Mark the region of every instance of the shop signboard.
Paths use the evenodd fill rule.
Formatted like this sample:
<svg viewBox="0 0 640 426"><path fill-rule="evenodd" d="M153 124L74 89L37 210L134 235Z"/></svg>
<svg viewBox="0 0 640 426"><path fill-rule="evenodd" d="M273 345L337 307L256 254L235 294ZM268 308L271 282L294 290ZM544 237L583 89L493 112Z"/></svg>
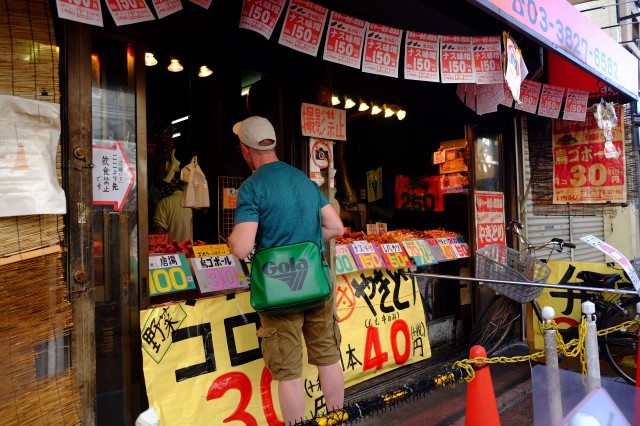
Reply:
<svg viewBox="0 0 640 426"><path fill-rule="evenodd" d="M546 46L563 55L600 78L614 85L636 100L638 96L638 59L577 9L569 1L544 0L470 0L474 3L478 3L496 15L512 24L517 28L526 32Z"/></svg>
<svg viewBox="0 0 640 426"><path fill-rule="evenodd" d="M149 283L150 295L154 296L176 292L195 289L196 288L189 264L185 254L180 253L178 254L162 254L149 256Z"/></svg>
<svg viewBox="0 0 640 426"><path fill-rule="evenodd" d="M502 192L480 191L475 191L475 214L476 240L476 248L479 249L491 245L506 245L506 238L504 208L504 195Z"/></svg>
<svg viewBox="0 0 640 426"><path fill-rule="evenodd" d="M626 182L626 162L624 138L624 121L621 117L622 110L619 105L616 111L619 118L617 126L612 129L612 144L620 155L610 158L605 153L605 138L602 130L598 128L596 121L592 114L588 114L585 122L553 120L552 135L553 167L554 172L553 189L553 204L623 203L627 201Z"/></svg>
<svg viewBox="0 0 640 426"><path fill-rule="evenodd" d="M259 327L259 318L250 305L249 291L235 293L235 298L211 297L201 299L195 304L175 303L151 308L140 312L143 369L149 405L154 407L162 424L177 425L220 425L232 423L281 425L277 385L263 361L256 332ZM415 278L401 272L383 269L371 272L357 272L337 276L336 311L342 336L340 365L344 373L346 388L358 384L392 370L430 358L431 353L421 298ZM310 419L325 410L316 367L304 362L302 376L305 393L305 416Z"/></svg>

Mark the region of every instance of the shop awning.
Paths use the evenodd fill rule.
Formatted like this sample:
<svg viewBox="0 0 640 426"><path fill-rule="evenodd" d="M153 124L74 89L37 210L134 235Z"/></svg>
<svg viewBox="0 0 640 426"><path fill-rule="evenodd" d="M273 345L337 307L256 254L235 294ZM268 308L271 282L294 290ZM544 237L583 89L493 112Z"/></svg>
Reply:
<svg viewBox="0 0 640 426"><path fill-rule="evenodd" d="M576 80L591 92L598 90L599 82L604 82L634 100L638 100L638 58L621 46L606 33L566 1L552 0L467 0L471 3L476 4L513 28L525 33L558 56L554 58L556 66L550 78L554 80L552 84L562 85L561 80L567 78L572 82L571 87L575 87ZM555 60L562 58L562 63Z"/></svg>

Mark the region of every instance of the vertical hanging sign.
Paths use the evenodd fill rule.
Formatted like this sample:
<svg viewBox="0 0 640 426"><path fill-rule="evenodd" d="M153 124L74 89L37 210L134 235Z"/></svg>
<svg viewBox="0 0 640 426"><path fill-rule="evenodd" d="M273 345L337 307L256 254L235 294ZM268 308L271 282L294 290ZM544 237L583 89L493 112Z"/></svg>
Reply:
<svg viewBox="0 0 640 426"><path fill-rule="evenodd" d="M558 118L564 95L564 88L547 84L543 84L542 91L538 108L538 115L553 118Z"/></svg>
<svg viewBox="0 0 640 426"><path fill-rule="evenodd" d="M369 73L394 77L398 78L399 57L402 34L402 30L378 24L369 23L366 37L364 55L362 66L362 71Z"/></svg>
<svg viewBox="0 0 640 426"><path fill-rule="evenodd" d="M442 79L442 83L475 83L475 74L473 57L472 52L471 37L465 36L452 36L442 35L440 46L440 64Z"/></svg>
<svg viewBox="0 0 640 426"><path fill-rule="evenodd" d="M152 0L153 5L159 18L161 19L183 9L182 5L180 0Z"/></svg>
<svg viewBox="0 0 640 426"><path fill-rule="evenodd" d="M105 142L109 144L105 146L99 145L93 145L93 158L96 165L92 170L93 205L113 205L116 212L122 210L123 206L134 183L134 173L122 146L122 142Z"/></svg>
<svg viewBox="0 0 640 426"><path fill-rule="evenodd" d="M329 23L323 56L323 59L329 61L355 68L360 68L366 27L366 21L332 11Z"/></svg>
<svg viewBox="0 0 640 426"><path fill-rule="evenodd" d="M404 75L405 79L435 82L440 82L440 74L438 58L439 44L439 35L407 31L405 42L405 60Z"/></svg>
<svg viewBox="0 0 640 426"><path fill-rule="evenodd" d="M286 46L293 49L316 57L322 36L328 13L328 9L307 0L291 0L289 5L280 37L279 44Z"/></svg>
<svg viewBox="0 0 640 426"><path fill-rule="evenodd" d="M244 0L239 23L239 28L251 30L257 32L269 40L271 36L284 7L286 0Z"/></svg>
<svg viewBox="0 0 640 426"><path fill-rule="evenodd" d="M515 108L529 113L535 114L536 112L540 96L540 93L542 85L541 83L525 79L521 84L520 91L520 103L516 102Z"/></svg>
<svg viewBox="0 0 640 426"><path fill-rule="evenodd" d="M477 239L476 244L478 249L491 245L506 245L504 210L504 194L500 192L476 191L475 195L476 231Z"/></svg>

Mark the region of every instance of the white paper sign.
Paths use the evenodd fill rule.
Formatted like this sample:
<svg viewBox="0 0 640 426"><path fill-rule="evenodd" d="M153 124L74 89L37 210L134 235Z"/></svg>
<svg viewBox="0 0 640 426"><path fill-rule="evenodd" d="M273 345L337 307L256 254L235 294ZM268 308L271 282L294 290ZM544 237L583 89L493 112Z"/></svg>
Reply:
<svg viewBox="0 0 640 426"><path fill-rule="evenodd" d="M436 82L440 81L439 72L440 74L438 57L439 49L439 36L432 34L407 31L405 43L405 60L404 75L405 79Z"/></svg>
<svg viewBox="0 0 640 426"><path fill-rule="evenodd" d="M134 173L123 147L122 142L106 141L99 145L93 145L92 149L94 166L92 170L93 204L98 205L113 205L116 212L122 210L124 204L134 184Z"/></svg>
<svg viewBox="0 0 640 426"><path fill-rule="evenodd" d="M465 36L450 36L442 35L440 45L440 63L442 83L475 83L475 69L472 51L471 37Z"/></svg>
<svg viewBox="0 0 640 426"><path fill-rule="evenodd" d="M476 79L476 84L491 84L502 83L504 79L502 72L502 63L501 59L502 55L500 40L500 36L481 36L477 37L472 37L472 46Z"/></svg>
<svg viewBox="0 0 640 426"><path fill-rule="evenodd" d="M265 38L270 39L277 22L284 8L286 0L244 0L238 28L251 30L263 35Z"/></svg>
<svg viewBox="0 0 640 426"><path fill-rule="evenodd" d="M371 23L369 23L365 42L364 55L362 65L362 71L369 73L394 77L398 77L400 46L402 35L402 30L387 26Z"/></svg>
<svg viewBox="0 0 640 426"><path fill-rule="evenodd" d="M102 27L103 23L100 0L88 0L81 2L73 0L56 0L58 15L60 18Z"/></svg>
<svg viewBox="0 0 640 426"><path fill-rule="evenodd" d="M328 13L328 9L312 2L305 0L291 0L285 19L279 41L280 44L309 55L317 56L320 41L322 37Z"/></svg>
<svg viewBox="0 0 640 426"><path fill-rule="evenodd" d="M546 84L544 84L542 88L538 109L538 115L553 118L558 118L564 95L564 87L557 86Z"/></svg>
<svg viewBox="0 0 640 426"><path fill-rule="evenodd" d="M568 87L563 115L563 120L581 121L585 121L589 94L588 90L581 90L569 88Z"/></svg>
<svg viewBox="0 0 640 426"><path fill-rule="evenodd" d="M182 5L181 0L153 0L153 4L157 14L159 18L163 18L170 15L183 9Z"/></svg>
<svg viewBox="0 0 640 426"><path fill-rule="evenodd" d="M131 0L124 2L117 0L106 0L107 7L109 10L115 22L118 26L154 20L155 18L144 0Z"/></svg>
<svg viewBox="0 0 640 426"><path fill-rule="evenodd" d="M612 258L615 262L619 264L627 274L633 285L640 295L640 281L630 261L620 252L617 249L605 242L592 235L588 235L580 238L584 242L596 248Z"/></svg>
<svg viewBox="0 0 640 426"><path fill-rule="evenodd" d="M60 105L52 103L26 99L14 96L0 95L0 160L0 216L11 216L45 214L66 214L65 195L57 180L56 167L56 151L60 136Z"/></svg>
<svg viewBox="0 0 640 426"><path fill-rule="evenodd" d="M332 11L324 47L323 59L329 61L355 68L360 68L366 28L366 21Z"/></svg>

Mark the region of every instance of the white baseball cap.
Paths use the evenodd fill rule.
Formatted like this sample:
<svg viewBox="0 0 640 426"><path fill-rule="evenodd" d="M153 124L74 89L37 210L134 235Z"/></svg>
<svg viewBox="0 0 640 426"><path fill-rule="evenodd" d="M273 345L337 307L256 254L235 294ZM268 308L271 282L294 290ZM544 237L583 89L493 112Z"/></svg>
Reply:
<svg viewBox="0 0 640 426"><path fill-rule="evenodd" d="M233 127L233 133L237 135L242 143L257 150L268 150L273 149L276 145L276 140L275 131L271 123L265 118L257 116L253 116L237 123ZM271 140L274 142L269 145L259 145L262 140Z"/></svg>

